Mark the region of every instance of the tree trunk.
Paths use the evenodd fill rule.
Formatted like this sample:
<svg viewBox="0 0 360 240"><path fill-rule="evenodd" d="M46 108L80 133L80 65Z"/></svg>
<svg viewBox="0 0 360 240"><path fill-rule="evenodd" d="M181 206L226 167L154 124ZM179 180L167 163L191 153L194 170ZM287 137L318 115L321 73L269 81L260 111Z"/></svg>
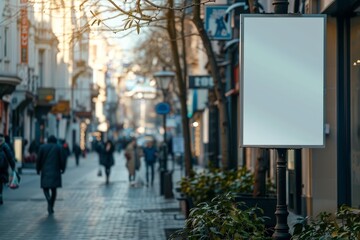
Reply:
<svg viewBox="0 0 360 240"><path fill-rule="evenodd" d="M214 81L214 88L217 100L217 104L219 112L220 130L221 154L222 169L227 170L229 167L229 161L228 157L229 147L228 141L229 131L229 119L228 110L226 106L226 98L224 93L224 89L216 60L216 57L212 47L211 42L204 28L203 22L200 16L200 12L201 0L194 0L194 5L193 9L194 13L193 18L193 22L197 29L204 46L205 50L207 54L212 76Z"/></svg>
<svg viewBox="0 0 360 240"><path fill-rule="evenodd" d="M176 32L174 10L172 9L173 5L173 0L168 1L170 8L167 15L167 29L169 36L170 40L171 50L176 70L176 77L179 89L179 96L181 107L182 124L183 128L184 145L184 149L185 175L189 177L192 173L192 160L190 138L190 132L189 123L187 115L187 107L186 98L187 94L186 87L186 82L182 73L179 53L177 41L177 36Z"/></svg>

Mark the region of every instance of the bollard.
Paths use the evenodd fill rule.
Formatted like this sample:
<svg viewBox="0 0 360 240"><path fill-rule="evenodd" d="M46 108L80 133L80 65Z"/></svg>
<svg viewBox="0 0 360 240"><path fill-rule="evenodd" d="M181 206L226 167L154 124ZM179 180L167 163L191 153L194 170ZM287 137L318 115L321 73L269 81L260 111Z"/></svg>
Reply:
<svg viewBox="0 0 360 240"><path fill-rule="evenodd" d="M174 196L172 188L173 188L172 177L173 171L165 171L164 174L164 196L166 199L173 198Z"/></svg>

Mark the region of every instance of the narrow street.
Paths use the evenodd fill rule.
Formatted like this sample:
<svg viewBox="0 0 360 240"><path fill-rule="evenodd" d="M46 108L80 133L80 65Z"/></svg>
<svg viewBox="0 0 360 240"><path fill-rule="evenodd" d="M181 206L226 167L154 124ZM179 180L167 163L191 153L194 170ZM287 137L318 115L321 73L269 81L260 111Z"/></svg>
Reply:
<svg viewBox="0 0 360 240"><path fill-rule="evenodd" d="M147 187L141 183L136 186L129 186L127 171L123 154L115 153L116 164L112 169L110 180L110 184L106 186L104 173L102 177L97 177L98 162L96 153L89 153L86 159L81 158L79 167L76 167L73 155L68 160L68 167L63 176L63 187L58 189L58 195L53 215L48 215L46 202L40 187L40 177L36 174L35 170L27 169L23 171L20 188L15 190L6 188L4 192L4 205L0 206L0 234L2 240L29 239L66 239L70 240L89 239L99 240L120 239L152 239L157 240L166 239L166 234L170 229L181 228L184 223L183 216L180 211L178 201L174 199L166 199L159 194L159 172L156 172L154 186ZM137 178L145 182L145 174L144 163L138 174ZM178 167L174 172L173 179L174 185L180 178L180 171Z"/></svg>

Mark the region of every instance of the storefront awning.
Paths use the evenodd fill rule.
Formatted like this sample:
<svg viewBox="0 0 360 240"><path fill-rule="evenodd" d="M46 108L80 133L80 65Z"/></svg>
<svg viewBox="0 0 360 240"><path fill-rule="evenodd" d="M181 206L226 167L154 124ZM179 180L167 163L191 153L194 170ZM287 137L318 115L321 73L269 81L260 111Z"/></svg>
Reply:
<svg viewBox="0 0 360 240"><path fill-rule="evenodd" d="M25 109L26 105L27 106L34 101L35 97L35 95L29 91L25 90L15 90L12 94L11 103L11 107L13 110L20 109Z"/></svg>
<svg viewBox="0 0 360 240"><path fill-rule="evenodd" d="M21 83L22 79L17 76L11 75L1 75L0 73L0 98L1 98L5 95L13 93L15 90L17 85Z"/></svg>

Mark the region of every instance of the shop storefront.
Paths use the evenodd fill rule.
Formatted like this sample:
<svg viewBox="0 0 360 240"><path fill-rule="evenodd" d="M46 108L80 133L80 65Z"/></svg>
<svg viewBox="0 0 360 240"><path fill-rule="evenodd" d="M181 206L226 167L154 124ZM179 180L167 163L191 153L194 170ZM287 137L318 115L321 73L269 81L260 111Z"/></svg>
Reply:
<svg viewBox="0 0 360 240"><path fill-rule="evenodd" d="M336 89L334 96L331 97L327 103L327 114L336 116L336 124L330 124L330 129L328 133L328 139L336 135L336 170L334 174L331 171L326 173L328 175L332 174L336 176L337 206L345 204L355 207L360 207L360 100L360 19L359 15L360 11L360 0L339 0L335 1L323 0L318 2L320 11L328 15L328 45L336 46L335 50L328 47L328 52L327 56L328 66L327 79L328 77L327 96L332 95L331 88ZM333 147L331 143L326 146L327 150ZM329 79L335 78L334 85ZM327 185L332 186L333 182L328 182Z"/></svg>
<svg viewBox="0 0 360 240"><path fill-rule="evenodd" d="M350 155L351 161L350 165L351 173L351 205L354 207L360 207L360 16L356 16L360 13L360 8L354 10L354 17L349 18L350 24L350 57L349 61L350 73L350 123L351 152Z"/></svg>

